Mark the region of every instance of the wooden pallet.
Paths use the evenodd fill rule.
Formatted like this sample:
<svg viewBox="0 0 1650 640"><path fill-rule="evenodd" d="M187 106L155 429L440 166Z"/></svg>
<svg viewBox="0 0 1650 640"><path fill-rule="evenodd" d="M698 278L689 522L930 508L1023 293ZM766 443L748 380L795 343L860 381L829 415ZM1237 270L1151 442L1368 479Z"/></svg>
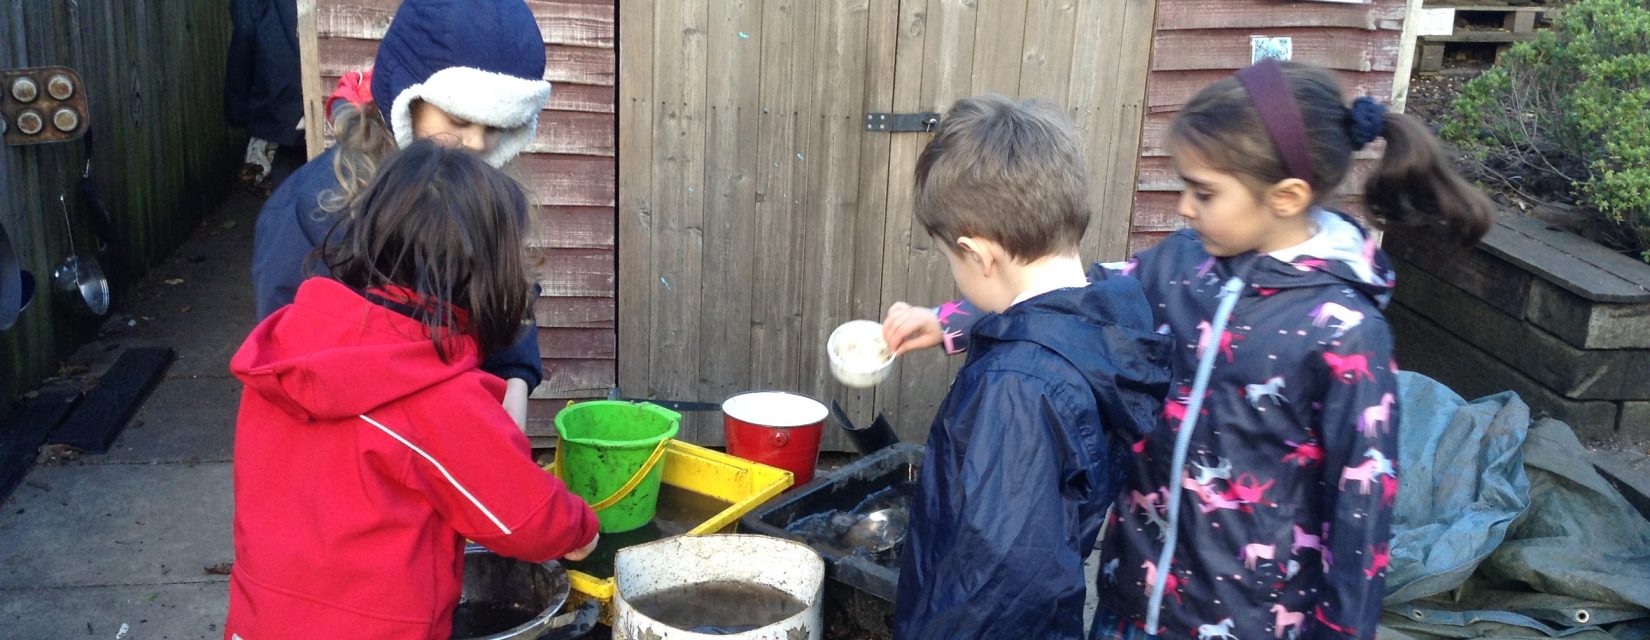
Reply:
<svg viewBox="0 0 1650 640"><path fill-rule="evenodd" d="M1537 32L1520 32L1486 30L1482 31L1461 31L1449 36L1424 36L1419 39L1425 43L1496 43L1509 44L1533 39L1537 36Z"/></svg>
<svg viewBox="0 0 1650 640"><path fill-rule="evenodd" d="M1436 8L1454 8L1458 15L1464 13L1491 13L1502 14L1503 28L1510 32L1521 34L1535 32L1537 20L1543 16L1549 21L1557 17L1560 9L1554 7L1456 4L1452 5L1447 4Z"/></svg>
<svg viewBox="0 0 1650 640"><path fill-rule="evenodd" d="M1539 19L1553 20L1563 9L1555 6L1524 4L1512 4L1496 2L1447 1L1425 4L1427 9L1453 9L1458 14L1501 14L1502 30L1467 30L1457 29L1453 34L1445 36L1423 36L1418 39L1418 70L1428 72L1441 70L1449 45L1465 43L1476 44L1495 44L1500 49L1513 43L1534 39L1537 35Z"/></svg>

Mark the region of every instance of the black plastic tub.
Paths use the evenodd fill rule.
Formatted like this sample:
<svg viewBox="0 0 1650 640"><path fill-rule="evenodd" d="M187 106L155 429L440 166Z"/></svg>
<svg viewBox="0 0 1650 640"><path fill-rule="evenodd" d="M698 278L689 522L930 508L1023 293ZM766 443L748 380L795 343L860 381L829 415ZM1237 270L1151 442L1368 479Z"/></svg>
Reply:
<svg viewBox="0 0 1650 640"><path fill-rule="evenodd" d="M809 483L777 498L745 516L740 523L740 531L798 540L808 544L823 556L827 564L827 607L837 608L856 626L869 633L885 638L889 626L899 573L897 554L883 554L873 557L831 544L807 539L789 532L786 528L801 519L819 514L853 509L869 496L885 489L914 483L920 471L925 449L923 445L903 443L883 449L821 476Z"/></svg>

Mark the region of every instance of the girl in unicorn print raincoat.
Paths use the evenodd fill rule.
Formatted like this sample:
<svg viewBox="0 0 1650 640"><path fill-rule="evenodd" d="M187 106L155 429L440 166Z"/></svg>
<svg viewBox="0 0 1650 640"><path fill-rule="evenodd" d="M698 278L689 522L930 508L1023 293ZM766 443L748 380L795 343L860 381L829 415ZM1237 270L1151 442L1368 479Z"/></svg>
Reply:
<svg viewBox="0 0 1650 640"><path fill-rule="evenodd" d="M1214 639L1375 637L1384 590L1391 512L1398 485L1397 387L1392 332L1382 314L1395 280L1376 238L1349 216L1321 206L1349 171L1353 151L1381 136L1387 139L1385 157L1365 189L1372 220L1387 227L1428 226L1467 245L1479 239L1489 225L1490 203L1456 175L1423 124L1362 98L1347 106L1332 75L1304 64L1265 62L1204 90L1188 104L1170 131L1170 149L1186 187L1178 210L1191 226L1125 263L1095 265L1090 279L1133 277L1144 286L1159 332L1175 335L1174 384L1156 429L1131 447L1136 454L1101 545L1100 608L1090 635L1096 638L1164 637ZM890 345L900 352L942 343L949 351L965 348L973 309L949 303L933 311L896 304L884 325Z"/></svg>

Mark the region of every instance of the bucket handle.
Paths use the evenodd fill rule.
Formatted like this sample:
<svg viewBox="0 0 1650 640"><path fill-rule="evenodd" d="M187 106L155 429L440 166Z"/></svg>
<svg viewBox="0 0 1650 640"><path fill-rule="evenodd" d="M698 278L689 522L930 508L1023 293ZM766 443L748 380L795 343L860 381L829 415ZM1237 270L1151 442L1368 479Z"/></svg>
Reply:
<svg viewBox="0 0 1650 640"><path fill-rule="evenodd" d="M635 474L621 487L611 495L597 502L592 503L591 507L594 512L600 512L612 506L631 494L662 459L671 438L664 438L658 443L649 457ZM557 477L565 480L560 473L563 468L562 461L562 454L563 448L559 443L556 448L552 465L551 473Z"/></svg>

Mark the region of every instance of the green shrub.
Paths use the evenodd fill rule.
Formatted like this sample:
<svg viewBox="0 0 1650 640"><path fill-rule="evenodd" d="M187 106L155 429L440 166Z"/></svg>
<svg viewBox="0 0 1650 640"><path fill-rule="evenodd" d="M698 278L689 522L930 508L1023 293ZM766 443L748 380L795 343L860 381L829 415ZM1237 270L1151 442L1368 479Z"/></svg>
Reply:
<svg viewBox="0 0 1650 640"><path fill-rule="evenodd" d="M1541 32L1535 40L1517 44L1504 53L1495 66L1465 86L1443 131L1444 137L1482 160L1493 157L1502 165L1519 164L1532 174L1562 181L1579 204L1598 211L1627 232L1628 246L1650 262L1650 0L1581 0L1565 8L1554 29Z"/></svg>

